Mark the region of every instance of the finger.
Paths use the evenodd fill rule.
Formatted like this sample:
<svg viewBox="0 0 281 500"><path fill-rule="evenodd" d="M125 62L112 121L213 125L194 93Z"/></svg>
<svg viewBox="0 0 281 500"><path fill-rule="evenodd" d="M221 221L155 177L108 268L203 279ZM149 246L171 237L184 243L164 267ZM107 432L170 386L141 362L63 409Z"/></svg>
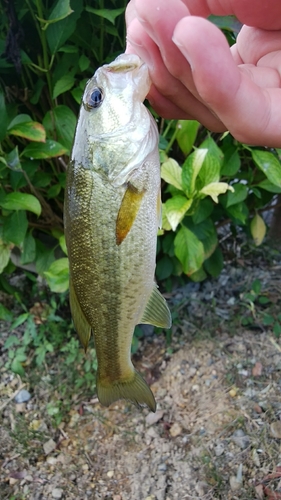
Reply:
<svg viewBox="0 0 281 500"><path fill-rule="evenodd" d="M178 23L174 33L174 39L185 57L189 60L192 68L194 82L201 97L210 107L227 127L237 140L251 144L258 144L276 147L281 145L281 89L265 89L260 87L239 69L234 62L224 35L214 26L205 19L189 16ZM198 33L204 32L204 37L198 37ZM184 74L182 80L184 84Z"/></svg>
<svg viewBox="0 0 281 500"><path fill-rule="evenodd" d="M127 52L136 53L145 61L148 66L153 83L158 92L158 99L159 94L165 98L166 102L169 101L177 108L181 110L180 114L172 117L177 118L184 116L188 116L198 120L209 129L218 132L225 130L222 124L206 106L197 100L187 88L186 83L184 84L170 73L164 63L158 47L137 20L134 20L128 28L127 39ZM176 49L181 58L182 64L185 68L186 80L191 76L189 65L178 49ZM157 111L161 109L161 116L167 117L171 116L169 111L168 115L163 107L164 101L162 98ZM157 102L154 93L154 103L153 108ZM174 109L169 106L169 110ZM147 98L150 99L150 93Z"/></svg>
<svg viewBox="0 0 281 500"><path fill-rule="evenodd" d="M270 31L254 28L243 26L237 38L236 44L239 55L243 62L253 64L257 64L260 59L264 56L272 52L277 51L281 51L281 31Z"/></svg>
<svg viewBox="0 0 281 500"><path fill-rule="evenodd" d="M244 24L268 30L276 30L281 29L281 2L274 0L247 0L249 1L241 0L183 0L192 15L207 17L212 14L220 16L227 15L234 15Z"/></svg>

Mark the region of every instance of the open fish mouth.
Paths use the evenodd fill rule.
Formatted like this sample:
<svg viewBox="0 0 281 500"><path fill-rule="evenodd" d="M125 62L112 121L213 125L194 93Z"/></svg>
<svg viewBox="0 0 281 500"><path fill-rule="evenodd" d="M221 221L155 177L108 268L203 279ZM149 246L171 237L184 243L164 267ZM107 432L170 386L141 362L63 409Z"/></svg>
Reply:
<svg viewBox="0 0 281 500"><path fill-rule="evenodd" d="M120 58L118 58L110 64L104 66L104 69L109 72L116 73L125 73L140 69L145 64L139 57L135 55L131 55L130 57L131 61L126 62L118 60Z"/></svg>

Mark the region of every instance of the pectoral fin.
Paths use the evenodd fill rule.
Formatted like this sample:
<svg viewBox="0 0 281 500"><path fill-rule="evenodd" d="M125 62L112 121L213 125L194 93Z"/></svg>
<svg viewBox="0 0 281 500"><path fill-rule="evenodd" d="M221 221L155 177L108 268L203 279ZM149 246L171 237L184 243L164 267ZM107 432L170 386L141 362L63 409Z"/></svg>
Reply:
<svg viewBox="0 0 281 500"><path fill-rule="evenodd" d="M82 311L75 292L73 284L70 277L69 286L69 299L71 312L75 328L77 332L81 342L86 352L90 338L91 334L91 327L87 321Z"/></svg>
<svg viewBox="0 0 281 500"><path fill-rule="evenodd" d="M129 182L124 195L122 201L117 218L116 225L116 241L117 245L120 245L126 237L130 230L135 220L140 207L141 203L145 190L139 191L131 184Z"/></svg>
<svg viewBox="0 0 281 500"><path fill-rule="evenodd" d="M166 328L170 328L172 323L171 319L171 315L166 301L159 291L157 285L154 283L154 287L149 299L142 317L140 323L149 324L159 327Z"/></svg>

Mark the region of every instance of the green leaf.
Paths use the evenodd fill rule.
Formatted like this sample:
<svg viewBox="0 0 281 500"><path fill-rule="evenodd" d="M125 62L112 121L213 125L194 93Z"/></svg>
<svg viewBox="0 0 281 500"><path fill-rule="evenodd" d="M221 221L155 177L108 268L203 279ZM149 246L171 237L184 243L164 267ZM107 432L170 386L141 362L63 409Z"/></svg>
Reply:
<svg viewBox="0 0 281 500"><path fill-rule="evenodd" d="M73 74L67 74L65 75L64 75L55 83L53 91L53 99L55 99L60 95L65 92L66 92L71 89L74 85L75 81Z"/></svg>
<svg viewBox="0 0 281 500"><path fill-rule="evenodd" d="M36 271L38 274L42 276L44 272L48 270L51 264L55 261L54 251L55 250L46 248L45 245L38 240L36 240Z"/></svg>
<svg viewBox="0 0 281 500"><path fill-rule="evenodd" d="M281 187L281 166L280 162L273 153L267 151L255 150L251 150L252 156L255 163L263 172L269 181L276 186Z"/></svg>
<svg viewBox="0 0 281 500"><path fill-rule="evenodd" d="M217 232L213 222L211 219L207 219L199 224L195 225L189 220L188 222L189 228L197 237L202 243L204 248L204 258L206 259L210 257L215 250L217 246L218 242Z"/></svg>
<svg viewBox="0 0 281 500"><path fill-rule="evenodd" d="M59 243L61 248L63 252L67 255L68 252L67 251L66 243L65 239L65 235L61 235L59 238Z"/></svg>
<svg viewBox="0 0 281 500"><path fill-rule="evenodd" d="M183 218L185 214L192 204L192 200L190 200L183 196L178 195L173 197L166 201L165 206L165 213L168 221L171 226L172 230L175 231L179 223Z"/></svg>
<svg viewBox="0 0 281 500"><path fill-rule="evenodd" d="M12 324L10 328L12 330L16 329L16 328L24 323L30 316L30 314L28 313L22 313L22 314L18 316Z"/></svg>
<svg viewBox="0 0 281 500"><path fill-rule="evenodd" d="M58 50L70 37L75 30L77 21L82 13L83 7L83 0L76 0L72 2L73 12L65 18L53 23L48 25L48 29L46 30L46 34L47 40L51 54L54 55Z"/></svg>
<svg viewBox="0 0 281 500"><path fill-rule="evenodd" d="M195 190L195 182L198 175L202 166L208 151L207 149L196 149L193 153L188 156L184 163L182 167L182 183L183 189L187 196L187 197L192 198Z"/></svg>
<svg viewBox="0 0 281 500"><path fill-rule="evenodd" d="M226 176L234 176L238 171L241 165L241 162L239 154L236 148L231 147L224 151L224 159L221 170L221 175Z"/></svg>
<svg viewBox="0 0 281 500"><path fill-rule="evenodd" d="M39 216L41 213L41 206L38 200L34 195L18 192L14 192L6 195L3 201L0 201L0 206L7 210L27 210L32 212Z"/></svg>
<svg viewBox="0 0 281 500"><path fill-rule="evenodd" d="M49 271L44 272L44 276L45 276L51 291L59 293L65 292L69 287L69 267L68 258L62 258L53 262L48 270Z"/></svg>
<svg viewBox="0 0 281 500"><path fill-rule="evenodd" d="M11 135L22 137L33 141L41 142L45 142L46 138L46 133L44 127L40 123L31 121L29 122L20 123L8 129L8 134Z"/></svg>
<svg viewBox="0 0 281 500"><path fill-rule="evenodd" d="M206 279L207 277L207 275L203 268L204 267L200 267L197 271L190 276L190 279L194 282L200 282Z"/></svg>
<svg viewBox="0 0 281 500"><path fill-rule="evenodd" d="M53 111L48 111L45 116L43 120L43 124L47 132L49 137L55 138L62 146L66 147L69 153L72 146L75 130L77 118L73 112L70 108L64 105L59 105L54 108Z"/></svg>
<svg viewBox="0 0 281 500"><path fill-rule="evenodd" d="M15 126L19 124L30 122L32 122L32 118L29 115L25 114L17 114L10 123L8 127L8 131L9 130Z"/></svg>
<svg viewBox="0 0 281 500"><path fill-rule="evenodd" d="M231 192L228 192L226 206L227 208L243 201L247 198L248 194L248 188L247 186L243 184L238 183L233 185L232 184L232 188Z"/></svg>
<svg viewBox="0 0 281 500"><path fill-rule="evenodd" d="M231 33L235 32L234 33L238 34L241 28L241 24L240 23L235 16L230 15L226 16L218 16L212 15L207 19L210 21L222 30L226 30L231 32Z"/></svg>
<svg viewBox="0 0 281 500"><path fill-rule="evenodd" d="M61 185L59 184L55 184L48 189L47 193L47 197L48 199L55 198L57 197L61 190Z"/></svg>
<svg viewBox="0 0 281 500"><path fill-rule="evenodd" d="M215 250L211 255L211 256L204 261L204 267L207 272L213 277L215 278L219 276L223 268L223 255L219 245Z"/></svg>
<svg viewBox="0 0 281 500"><path fill-rule="evenodd" d="M176 139L181 150L185 156L190 152L194 144L200 124L195 120L178 120L177 127L178 131L176 137Z"/></svg>
<svg viewBox="0 0 281 500"><path fill-rule="evenodd" d="M204 150L207 149L207 153L202 167L200 170L199 176L202 182L203 182L203 186L210 183L219 181L220 177L220 172L223 162L224 157L223 153L214 140L210 136L202 142L199 148Z"/></svg>
<svg viewBox="0 0 281 500"><path fill-rule="evenodd" d="M45 143L32 143L26 146L22 153L26 157L33 159L43 159L57 157L67 153L67 149L62 145L55 141L47 139Z"/></svg>
<svg viewBox="0 0 281 500"><path fill-rule="evenodd" d="M82 54L79 59L79 67L82 73L84 71L89 68L90 62L90 60L86 55Z"/></svg>
<svg viewBox="0 0 281 500"><path fill-rule="evenodd" d="M83 94L83 90L81 88L77 87L71 90L71 94L76 102L80 105L81 103L82 98Z"/></svg>
<svg viewBox="0 0 281 500"><path fill-rule="evenodd" d="M22 244L25 237L26 231L27 231L28 223L25 211L21 210L17 210L10 215L5 217L3 225L3 238L7 243L9 242L13 243L18 246Z"/></svg>
<svg viewBox="0 0 281 500"><path fill-rule="evenodd" d="M216 203L218 203L218 197L220 194L224 194L227 190L233 191L233 187L228 184L224 182L212 182L200 190L199 193L205 195L205 196L209 195L213 200Z"/></svg>
<svg viewBox="0 0 281 500"><path fill-rule="evenodd" d="M197 206L195 211L192 216L192 221L193 219L194 224L199 224L210 216L214 209L214 206L210 198L201 199Z"/></svg>
<svg viewBox="0 0 281 500"><path fill-rule="evenodd" d="M1 118L0 123L0 142L5 138L9 121L9 119L6 107L4 94L0 87L0 114Z"/></svg>
<svg viewBox="0 0 281 500"><path fill-rule="evenodd" d="M190 276L195 272L202 266L204 259L204 248L202 243L197 237L194 233L184 226L182 226L176 235L174 243L175 247L175 254L183 266L183 270L186 274Z"/></svg>
<svg viewBox="0 0 281 500"><path fill-rule="evenodd" d="M161 228L164 230L170 231L172 229L170 224L167 218L166 212L166 208L165 204L162 204L162 215Z"/></svg>
<svg viewBox="0 0 281 500"><path fill-rule="evenodd" d="M11 370L15 373L21 376L22 378L25 374L25 371L19 359L15 358L14 358L11 364Z"/></svg>
<svg viewBox="0 0 281 500"><path fill-rule="evenodd" d="M13 317L13 315L4 305L0 303L0 320L9 321L9 322L12 321Z"/></svg>
<svg viewBox="0 0 281 500"><path fill-rule="evenodd" d="M157 261L156 272L156 276L158 280L164 280L166 279L172 274L173 270L173 261L166 255L164 255L161 259Z"/></svg>
<svg viewBox="0 0 281 500"><path fill-rule="evenodd" d="M15 148L6 155L7 166L12 170L16 172L21 172L22 170L22 169L18 153L18 147L16 146Z"/></svg>
<svg viewBox="0 0 281 500"><path fill-rule="evenodd" d="M245 224L249 214L248 213L248 209L244 202L240 202L227 208L227 213L231 216L229 217L233 218L235 223L237 223L236 220L242 223L243 224Z"/></svg>
<svg viewBox="0 0 281 500"><path fill-rule="evenodd" d="M182 190L182 170L178 163L174 160L174 159L170 158L162 164L161 169L161 178L166 182L170 184L180 190Z"/></svg>
<svg viewBox="0 0 281 500"><path fill-rule="evenodd" d="M36 255L36 245L35 240L33 237L31 233L29 233L25 238L23 244L23 250L21 256L21 264L27 264L31 262L35 261Z"/></svg>
<svg viewBox="0 0 281 500"><path fill-rule="evenodd" d="M85 10L98 16L108 20L109 21L113 24L115 23L115 19L125 11L125 7L117 9L97 9L87 6L86 6Z"/></svg>
<svg viewBox="0 0 281 500"><path fill-rule="evenodd" d="M69 0L58 0L58 1L48 17L48 21L57 22L65 18L74 12L73 11L72 9L71 9Z"/></svg>
<svg viewBox="0 0 281 500"><path fill-rule="evenodd" d="M7 265L9 261L10 257L11 250L10 245L9 245L5 243L0 239L0 274L1 274Z"/></svg>
<svg viewBox="0 0 281 500"><path fill-rule="evenodd" d="M281 187L279 187L270 182L268 179L266 179L262 181L258 184L258 187L263 189L269 192L278 194L281 193Z"/></svg>

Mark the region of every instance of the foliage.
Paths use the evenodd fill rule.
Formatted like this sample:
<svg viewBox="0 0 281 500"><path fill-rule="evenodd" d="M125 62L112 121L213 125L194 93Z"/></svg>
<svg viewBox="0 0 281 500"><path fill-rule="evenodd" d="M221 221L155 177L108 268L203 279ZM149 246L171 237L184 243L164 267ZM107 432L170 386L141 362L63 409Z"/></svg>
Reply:
<svg viewBox="0 0 281 500"><path fill-rule="evenodd" d="M272 331L276 338L280 338L281 334L281 313L276 311L276 307L275 300L271 299L270 294L262 292L262 285L261 280L257 279L252 283L250 292L246 291L241 297L241 302L245 309L245 313L242 315L241 322L242 325L252 327L250 326L258 325L263 329Z"/></svg>
<svg viewBox="0 0 281 500"><path fill-rule="evenodd" d="M46 3L41 0L18 0L10 3L0 21L0 110L1 116L0 135L0 289L11 292L7 277L18 267L26 267L36 274L46 278L53 291L62 292L68 288L68 269L63 231L63 205L66 168L73 138L80 101L86 81L100 65L115 58L123 50L125 33L124 20L125 0L99 0L93 9L90 0L84 4L82 0L52 0Z"/></svg>
<svg viewBox="0 0 281 500"><path fill-rule="evenodd" d="M22 295L11 285L9 277L18 267L23 268L32 285L37 276L43 277L54 292L64 295L68 288L68 263L63 232L63 204L66 168L70 152L80 102L85 83L98 66L112 60L124 50L125 33L124 14L126 0L96 0L94 7L90 0L49 0L19 0L7 3L5 14L0 18L0 117L0 290L13 294L17 300L23 300ZM161 121L156 117L159 123L163 208L163 224L159 233L156 275L169 288L174 277L188 276L195 281L202 281L207 275L218 276L223 266L223 256L218 237L221 226L229 224L233 234L243 229L259 246L264 238L267 229L261 213L281 191L280 150L269 150L246 146L237 142L227 132L221 136L209 133L195 121ZM9 361L13 369L20 372L27 361L27 350L32 344L35 360L43 360L54 344L47 340L44 324L34 330L32 319L27 311L16 320L26 324L23 343L20 347L12 334L9 342L15 349ZM231 44L234 40L239 28L233 18L213 18L212 21L220 25ZM62 326L53 311L47 324L58 330ZM11 319L11 312L1 307L0 318ZM69 349L76 349L73 342L68 344ZM137 348L137 337L133 349Z"/></svg>

